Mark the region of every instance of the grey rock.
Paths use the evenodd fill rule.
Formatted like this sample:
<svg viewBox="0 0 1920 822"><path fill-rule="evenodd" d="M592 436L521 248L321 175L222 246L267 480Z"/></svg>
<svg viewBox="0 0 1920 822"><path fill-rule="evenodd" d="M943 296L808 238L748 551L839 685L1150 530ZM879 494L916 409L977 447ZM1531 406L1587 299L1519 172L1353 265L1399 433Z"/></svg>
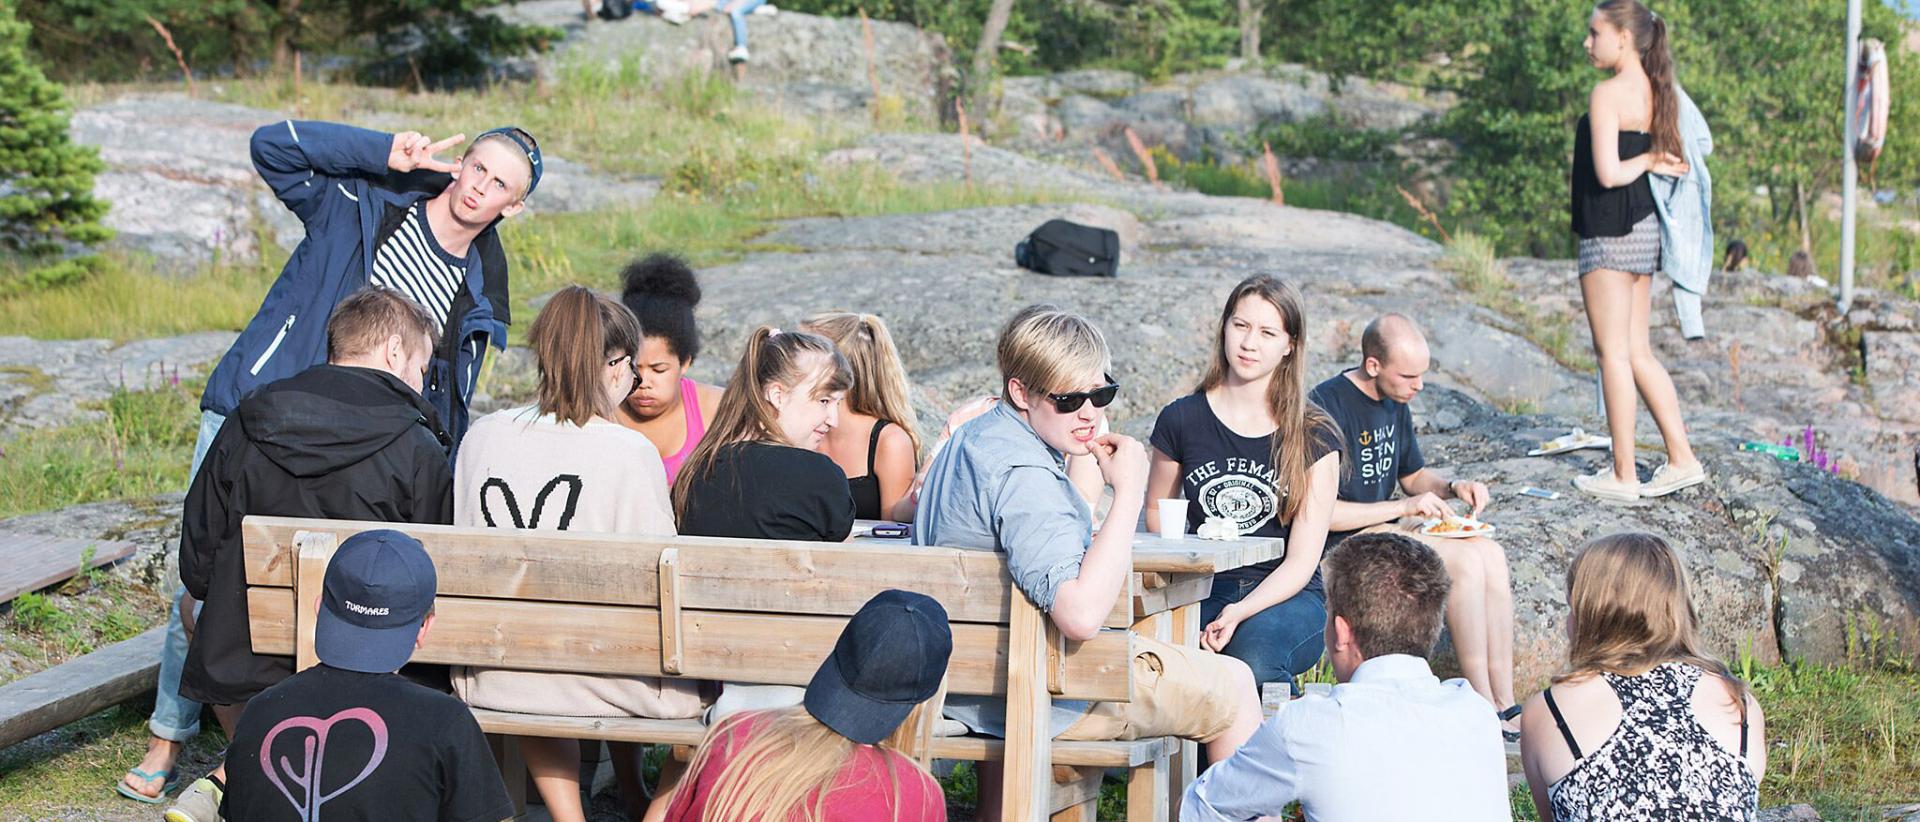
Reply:
<svg viewBox="0 0 1920 822"><path fill-rule="evenodd" d="M1756 822L1818 822L1822 819L1817 810L1811 806L1802 804L1762 809L1756 818Z"/></svg>
<svg viewBox="0 0 1920 822"><path fill-rule="evenodd" d="M143 390L167 388L205 372L230 347L236 335L229 332L205 332L177 337L148 339L117 345L107 340L40 340L24 337L0 337L0 433L58 426L85 419L98 419L104 414L100 405L118 389Z"/></svg>
<svg viewBox="0 0 1920 822"><path fill-rule="evenodd" d="M249 139L255 128L287 118L284 113L194 99L177 94L124 96L74 112L69 131L76 142L97 146L108 168L96 177L94 194L112 203L104 223L116 231L119 245L150 254L166 266L190 270L218 259L247 260L282 254L300 241L304 228L259 179L250 162ZM528 202L533 211L567 212L643 204L658 192L658 181L610 179L566 158L548 156L540 190ZM382 128L399 131L410 125L374 117Z"/></svg>
<svg viewBox="0 0 1920 822"><path fill-rule="evenodd" d="M153 497L82 504L45 512L0 519L0 533L6 533L131 542L138 546L134 555L114 565L111 570L143 584L170 592L179 585L178 544L184 493L170 493Z"/></svg>
<svg viewBox="0 0 1920 822"><path fill-rule="evenodd" d="M1920 334L1908 332L1869 332L1862 336L1862 349L1865 354L1867 379L1872 388L1874 402L1883 416L1908 422L1920 423Z"/></svg>
<svg viewBox="0 0 1920 822"><path fill-rule="evenodd" d="M1048 78L1060 94L1076 94L1111 98L1132 94L1144 85L1142 79L1136 75L1126 71L1110 69L1080 69L1056 74Z"/></svg>
<svg viewBox="0 0 1920 822"><path fill-rule="evenodd" d="M532 71L545 82L565 82L569 66L591 66L654 84L667 84L688 73L727 73L726 53L732 46L731 22L723 15L707 15L677 27L653 15L637 14L625 20L583 22L576 0L534 0L500 6L495 13L507 21L556 27L566 35L549 53L533 59ZM751 59L744 69L742 85L802 114L839 114L873 107L876 83L869 82L868 56L859 20L822 17L781 9L777 14L749 16ZM873 73L881 97L897 99L910 119L924 125L939 123L939 109L955 78L945 40L902 23L873 21Z"/></svg>

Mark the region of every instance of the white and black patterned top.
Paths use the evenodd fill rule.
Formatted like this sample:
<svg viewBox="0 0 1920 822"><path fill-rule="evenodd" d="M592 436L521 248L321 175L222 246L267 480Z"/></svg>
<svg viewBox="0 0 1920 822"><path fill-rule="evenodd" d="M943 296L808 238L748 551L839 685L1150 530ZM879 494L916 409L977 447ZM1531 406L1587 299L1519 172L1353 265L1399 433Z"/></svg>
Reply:
<svg viewBox="0 0 1920 822"><path fill-rule="evenodd" d="M1739 755L1727 750L1703 728L1693 713L1692 696L1705 671L1681 662L1668 662L1636 677L1601 674L1619 698L1623 711L1619 727L1600 746L1583 757L1548 689L1545 701L1577 761L1572 770L1547 789L1555 822L1585 822L1589 820L1632 820L1636 822L1720 820L1754 820L1757 814L1757 785L1746 759L1747 727L1743 717Z"/></svg>
<svg viewBox="0 0 1920 822"><path fill-rule="evenodd" d="M423 306L441 328L445 327L454 296L466 277L466 260L452 255L442 249L434 238L423 212L417 203L410 207L406 218L378 249L369 279L370 284L388 287L403 293Z"/></svg>

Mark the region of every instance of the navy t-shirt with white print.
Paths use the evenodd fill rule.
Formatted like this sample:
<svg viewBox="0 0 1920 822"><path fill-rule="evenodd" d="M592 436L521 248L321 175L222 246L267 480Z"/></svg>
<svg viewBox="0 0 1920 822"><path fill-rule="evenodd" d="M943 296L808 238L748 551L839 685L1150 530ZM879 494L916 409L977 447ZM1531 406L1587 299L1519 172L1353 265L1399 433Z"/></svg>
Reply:
<svg viewBox="0 0 1920 822"><path fill-rule="evenodd" d="M1193 532L1209 517L1222 517L1233 521L1243 535L1267 538L1288 538L1291 524L1280 519L1289 490L1278 486L1272 464L1273 435L1248 437L1231 430L1214 412L1204 394L1197 392L1171 402L1158 416L1149 442L1157 450L1179 464L1179 487L1188 501L1188 532ZM1309 465L1338 449L1338 441L1318 434L1309 447ZM1321 578L1317 570L1308 587L1319 590ZM1257 566L1269 569L1280 564L1278 559Z"/></svg>
<svg viewBox="0 0 1920 822"><path fill-rule="evenodd" d="M1361 503L1383 502L1393 498L1400 479L1420 471L1425 465L1408 405L1383 396L1377 400L1368 396L1343 372L1315 386L1309 397L1330 415L1343 433L1349 465L1343 469L1339 500ZM1355 532L1331 532L1328 541L1328 548Z"/></svg>

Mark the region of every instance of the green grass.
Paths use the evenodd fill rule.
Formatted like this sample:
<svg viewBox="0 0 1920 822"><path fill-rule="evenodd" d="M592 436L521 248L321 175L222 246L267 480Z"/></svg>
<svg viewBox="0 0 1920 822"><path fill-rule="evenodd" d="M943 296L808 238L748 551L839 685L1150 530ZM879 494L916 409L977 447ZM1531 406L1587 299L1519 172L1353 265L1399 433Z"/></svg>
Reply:
<svg viewBox="0 0 1920 822"><path fill-rule="evenodd" d="M1451 274L1456 285L1482 306L1506 317L1513 322L1512 331L1529 340L1563 366L1580 373L1591 373L1596 366L1573 318L1541 311L1516 297L1506 264L1500 257L1493 242L1477 234L1463 232L1452 237L1439 264L1441 269Z"/></svg>
<svg viewBox="0 0 1920 822"><path fill-rule="evenodd" d="M376 113L383 128L414 128L437 138L463 132L470 137L499 122L517 123L533 132L548 152L612 175L657 177L663 193L648 205L580 214L540 214L538 194L532 202L536 213L502 224L517 305L569 283L613 288L622 264L652 251L677 251L699 265L723 264L757 248L752 242L776 220L810 216L862 216L1055 201L1064 197L1044 190L996 190L953 184L902 184L885 168L819 166L818 157L865 134L868 123L788 116L737 90L725 79L690 74L655 85L630 63L617 70L568 66L552 84L502 84L476 90L417 95L343 84L304 83L297 98L285 80L223 80L210 93L226 102L297 112L300 117L365 123ZM165 273L139 257L111 252L85 277L63 271L37 278L27 263L0 261L0 329L41 338L113 337L121 340L213 329L238 330L250 318L286 257L262 236L263 259L244 265L213 265L187 276ZM92 85L74 90L77 102L104 99L117 90ZM523 334L532 312L523 310L517 332Z"/></svg>
<svg viewBox="0 0 1920 822"><path fill-rule="evenodd" d="M24 432L0 442L0 518L89 502L184 490L192 448L198 429L198 384L166 384L146 391L117 390L104 404L102 418L44 430Z"/></svg>
<svg viewBox="0 0 1920 822"><path fill-rule="evenodd" d="M147 734L146 719L151 706L150 697L143 697L99 713L32 740L0 750L0 819L36 819L65 818L66 814L79 809L96 808L122 815L132 814L137 805L113 793L113 787L127 768L136 765L146 750ZM209 770L226 741L209 714L202 726L207 730L189 743L180 768L191 779ZM149 816L157 819L160 812L157 808Z"/></svg>

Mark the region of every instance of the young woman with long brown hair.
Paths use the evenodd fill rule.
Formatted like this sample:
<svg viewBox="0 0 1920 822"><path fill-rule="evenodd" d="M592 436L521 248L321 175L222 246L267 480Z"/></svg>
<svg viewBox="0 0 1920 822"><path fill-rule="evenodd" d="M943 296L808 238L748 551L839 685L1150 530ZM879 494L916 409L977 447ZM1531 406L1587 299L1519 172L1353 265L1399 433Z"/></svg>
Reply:
<svg viewBox="0 0 1920 822"><path fill-rule="evenodd" d="M846 360L828 340L816 334L760 326L750 335L739 363L718 404L712 426L676 478L672 495L683 535L841 542L851 533L854 508L845 475L831 459L815 450L839 422L840 407L854 380Z"/></svg>
<svg viewBox="0 0 1920 822"><path fill-rule="evenodd" d="M664 535L676 533L664 471L658 452L647 438L610 420L635 381L633 358L641 343L638 323L625 306L577 285L561 290L542 308L528 335L540 371L536 404L499 411L473 424L455 469L454 521L456 525ZM495 710L580 716L693 717L705 707L692 683L648 678L457 668L452 676L456 693L469 704ZM580 746L577 740L524 737L521 748L536 787L553 818L561 822L584 822L578 779ZM622 795L631 811L644 807L637 744L610 745Z"/></svg>
<svg viewBox="0 0 1920 822"><path fill-rule="evenodd" d="M1242 534L1287 539L1282 559L1215 575L1211 596L1202 604L1203 642L1210 649L1244 660L1260 683L1287 681L1313 665L1321 656L1326 613L1319 564L1338 490L1341 438L1329 417L1308 401L1305 380L1305 318L1301 297L1293 286L1270 275L1257 275L1236 284L1223 307L1210 368L1194 393L1170 403L1157 418L1151 439L1152 459L1147 488L1149 529L1160 527L1156 500L1186 498L1189 532L1213 516L1231 520Z"/></svg>
<svg viewBox="0 0 1920 822"><path fill-rule="evenodd" d="M1725 664L1703 652L1686 572L1677 553L1661 537L1644 533L1621 533L1594 539L1577 552L1567 574L1569 669L1525 706L1521 739L1523 766L1540 816L1562 822L1594 820L1752 820L1757 812L1757 787L1767 766L1764 719L1758 702Z"/></svg>
<svg viewBox="0 0 1920 822"><path fill-rule="evenodd" d="M853 380L838 425L825 438L820 449L846 473L859 519L903 519L896 510L913 484L921 441L912 407L906 373L888 328L880 316L833 311L816 314L803 321L802 329L829 338L851 366ZM910 522L911 505L902 512Z"/></svg>
<svg viewBox="0 0 1920 822"><path fill-rule="evenodd" d="M1619 501L1661 496L1705 481L1705 470L1690 447L1672 379L1652 351L1649 338L1651 280L1660 263L1660 229L1648 174L1684 175L1686 171L1679 128L1679 105L1665 21L1636 0L1605 0L1592 12L1584 44L1591 64L1614 75L1596 85L1576 130L1572 176L1571 226L1579 238L1580 285L1599 367L1604 403L1612 444L1612 469L1574 478L1575 486L1592 496ZM1646 402L1666 444L1669 459L1644 486L1637 478L1634 438L1636 390Z"/></svg>

